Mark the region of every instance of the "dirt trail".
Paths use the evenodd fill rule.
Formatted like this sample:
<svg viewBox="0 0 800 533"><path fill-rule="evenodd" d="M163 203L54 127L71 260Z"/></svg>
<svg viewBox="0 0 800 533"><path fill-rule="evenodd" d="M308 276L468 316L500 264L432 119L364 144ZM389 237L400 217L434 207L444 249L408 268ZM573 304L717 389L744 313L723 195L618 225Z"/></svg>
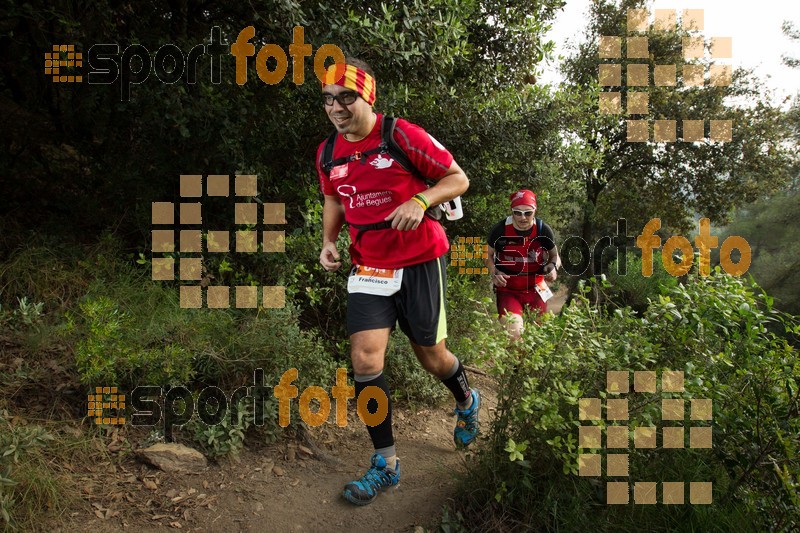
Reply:
<svg viewBox="0 0 800 533"><path fill-rule="evenodd" d="M284 441L258 449L247 448L240 454L238 462L226 461L189 474L168 474L138 463L129 454L124 461L100 460L80 476L82 491L78 505L69 511L50 529L58 531L152 531L169 528L200 532L323 531L417 531L437 525L444 505L455 493L458 476L463 475L469 454L455 450L452 437L455 418L450 401L441 406L415 411L395 409L394 428L402 474L399 486L383 493L372 504L362 507L353 506L340 496L344 483L363 475L372 451L366 428L350 409L348 426L342 429L329 422L311 432L311 437L321 453L308 454L300 441ZM481 425L486 428L496 405L495 387L492 379L472 372L469 380L482 391ZM567 296L562 289L548 302L550 311L558 314Z"/></svg>
<svg viewBox="0 0 800 533"><path fill-rule="evenodd" d="M169 528L200 532L223 531L413 531L434 526L440 518L443 507L454 494L458 475L463 475L467 454L455 450L452 437L455 418L449 402L443 406L412 412L406 409L395 410L395 434L402 472L399 486L382 493L374 503L363 507L352 506L340 496L344 483L363 475L372 449L365 426L357 419L351 420L345 429L326 423L311 436L326 457L310 456L300 448L300 442L281 442L259 450L244 449L238 462L227 462L190 474L166 474L129 459L110 473L111 465L99 465L97 474L87 479L79 508L71 509L54 529L64 531L148 531ZM485 428L497 402L490 378L474 374L470 381L482 391L481 422Z"/></svg>

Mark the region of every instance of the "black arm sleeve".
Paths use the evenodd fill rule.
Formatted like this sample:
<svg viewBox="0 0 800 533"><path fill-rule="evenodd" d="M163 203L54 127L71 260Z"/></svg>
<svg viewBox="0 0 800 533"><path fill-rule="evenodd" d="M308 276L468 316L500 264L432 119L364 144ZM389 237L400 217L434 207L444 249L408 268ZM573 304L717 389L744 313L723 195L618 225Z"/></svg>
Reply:
<svg viewBox="0 0 800 533"><path fill-rule="evenodd" d="M541 234L537 236L537 241L542 245L545 250L550 250L555 247L555 236L553 231L551 227L546 223L542 221L542 227Z"/></svg>
<svg viewBox="0 0 800 533"><path fill-rule="evenodd" d="M496 224L490 231L488 236L487 241L488 246L493 248L497 252L499 251L497 247L502 248L502 242L498 242L503 235L505 226L505 221L503 220Z"/></svg>

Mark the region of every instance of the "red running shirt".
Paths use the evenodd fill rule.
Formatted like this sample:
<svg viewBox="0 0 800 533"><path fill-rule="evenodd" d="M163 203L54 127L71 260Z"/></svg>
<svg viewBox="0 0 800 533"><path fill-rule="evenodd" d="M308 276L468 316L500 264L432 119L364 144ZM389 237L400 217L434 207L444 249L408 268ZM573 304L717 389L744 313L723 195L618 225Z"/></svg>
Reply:
<svg viewBox="0 0 800 533"><path fill-rule="evenodd" d="M427 188L426 184L404 169L387 154L376 153L334 168L328 177L320 167L324 140L317 150L316 166L323 195L339 196L344 208L346 221L351 224L363 225L381 222L399 206ZM391 228L365 231L356 244L357 230L350 225L350 255L352 263L378 268L402 268L436 259L448 251L449 245L444 229L439 222L424 217L417 230L399 231ZM453 155L422 128L402 119L397 119L394 135L395 140L422 175L437 181L446 173L453 161ZM356 142L347 141L341 134L337 135L332 160L377 148L381 142L380 130L383 116L379 113L372 131L364 138Z"/></svg>

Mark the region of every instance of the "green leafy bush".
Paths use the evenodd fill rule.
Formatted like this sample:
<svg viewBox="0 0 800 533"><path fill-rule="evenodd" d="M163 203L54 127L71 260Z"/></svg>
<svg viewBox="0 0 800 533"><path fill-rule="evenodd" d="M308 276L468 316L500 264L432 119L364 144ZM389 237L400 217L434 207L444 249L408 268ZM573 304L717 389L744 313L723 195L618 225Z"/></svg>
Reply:
<svg viewBox="0 0 800 533"><path fill-rule="evenodd" d="M612 303L619 307L629 306L638 312L643 312L648 306L648 302L657 300L658 296L667 294L669 290L677 285L677 279L665 270L661 258L660 250L655 250L653 254L653 272L649 278L642 275L643 269L641 255L628 251L625 258L626 264L626 270L624 274L619 271L621 267L616 260L611 263L608 269L607 277L610 284L607 296Z"/></svg>
<svg viewBox="0 0 800 533"><path fill-rule="evenodd" d="M581 296L558 317L544 315L540 327L526 329L521 343L509 347L492 331L491 316L474 342L477 346L496 354L494 372L499 380L497 413L459 510L480 525L501 516L506 526L552 530L671 530L677 527L699 530L718 529L790 530L800 525L797 508L800 473L800 367L797 351L766 325L780 326L789 335L800 330L795 319L772 309L772 300L742 280L718 273L707 278L693 277L654 300L641 317L627 307L608 312ZM685 377L685 393L664 393L664 398L710 398L713 402L713 422L688 422L689 402L684 426L710 424L713 430L713 449L648 450L629 447L630 481L713 481L713 505L659 506L605 506L604 485L599 478L578 477L578 455L592 450L578 448L578 427L592 423L603 428L607 422L579 420L579 398L606 398L606 371L683 370ZM659 426L661 418L661 394L633 393L629 394L629 427ZM471 510L487 507L492 511L479 515Z"/></svg>
<svg viewBox="0 0 800 533"><path fill-rule="evenodd" d="M119 306L106 296L84 301L79 304L86 335L76 346L76 365L83 382L90 385L121 385L127 388L146 383L159 384L187 382L193 374L191 353L182 346L169 342L157 347L142 346L139 332L130 313L120 310Z"/></svg>

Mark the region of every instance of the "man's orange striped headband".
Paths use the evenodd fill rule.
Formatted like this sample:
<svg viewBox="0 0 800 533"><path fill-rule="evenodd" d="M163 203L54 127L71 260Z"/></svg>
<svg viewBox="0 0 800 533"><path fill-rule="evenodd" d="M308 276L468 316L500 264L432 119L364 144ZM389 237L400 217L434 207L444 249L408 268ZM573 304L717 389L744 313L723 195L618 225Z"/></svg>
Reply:
<svg viewBox="0 0 800 533"><path fill-rule="evenodd" d="M323 77L322 86L333 84L342 86L355 91L370 105L374 104L376 97L376 87L374 78L363 70L353 65L335 64L327 68Z"/></svg>

